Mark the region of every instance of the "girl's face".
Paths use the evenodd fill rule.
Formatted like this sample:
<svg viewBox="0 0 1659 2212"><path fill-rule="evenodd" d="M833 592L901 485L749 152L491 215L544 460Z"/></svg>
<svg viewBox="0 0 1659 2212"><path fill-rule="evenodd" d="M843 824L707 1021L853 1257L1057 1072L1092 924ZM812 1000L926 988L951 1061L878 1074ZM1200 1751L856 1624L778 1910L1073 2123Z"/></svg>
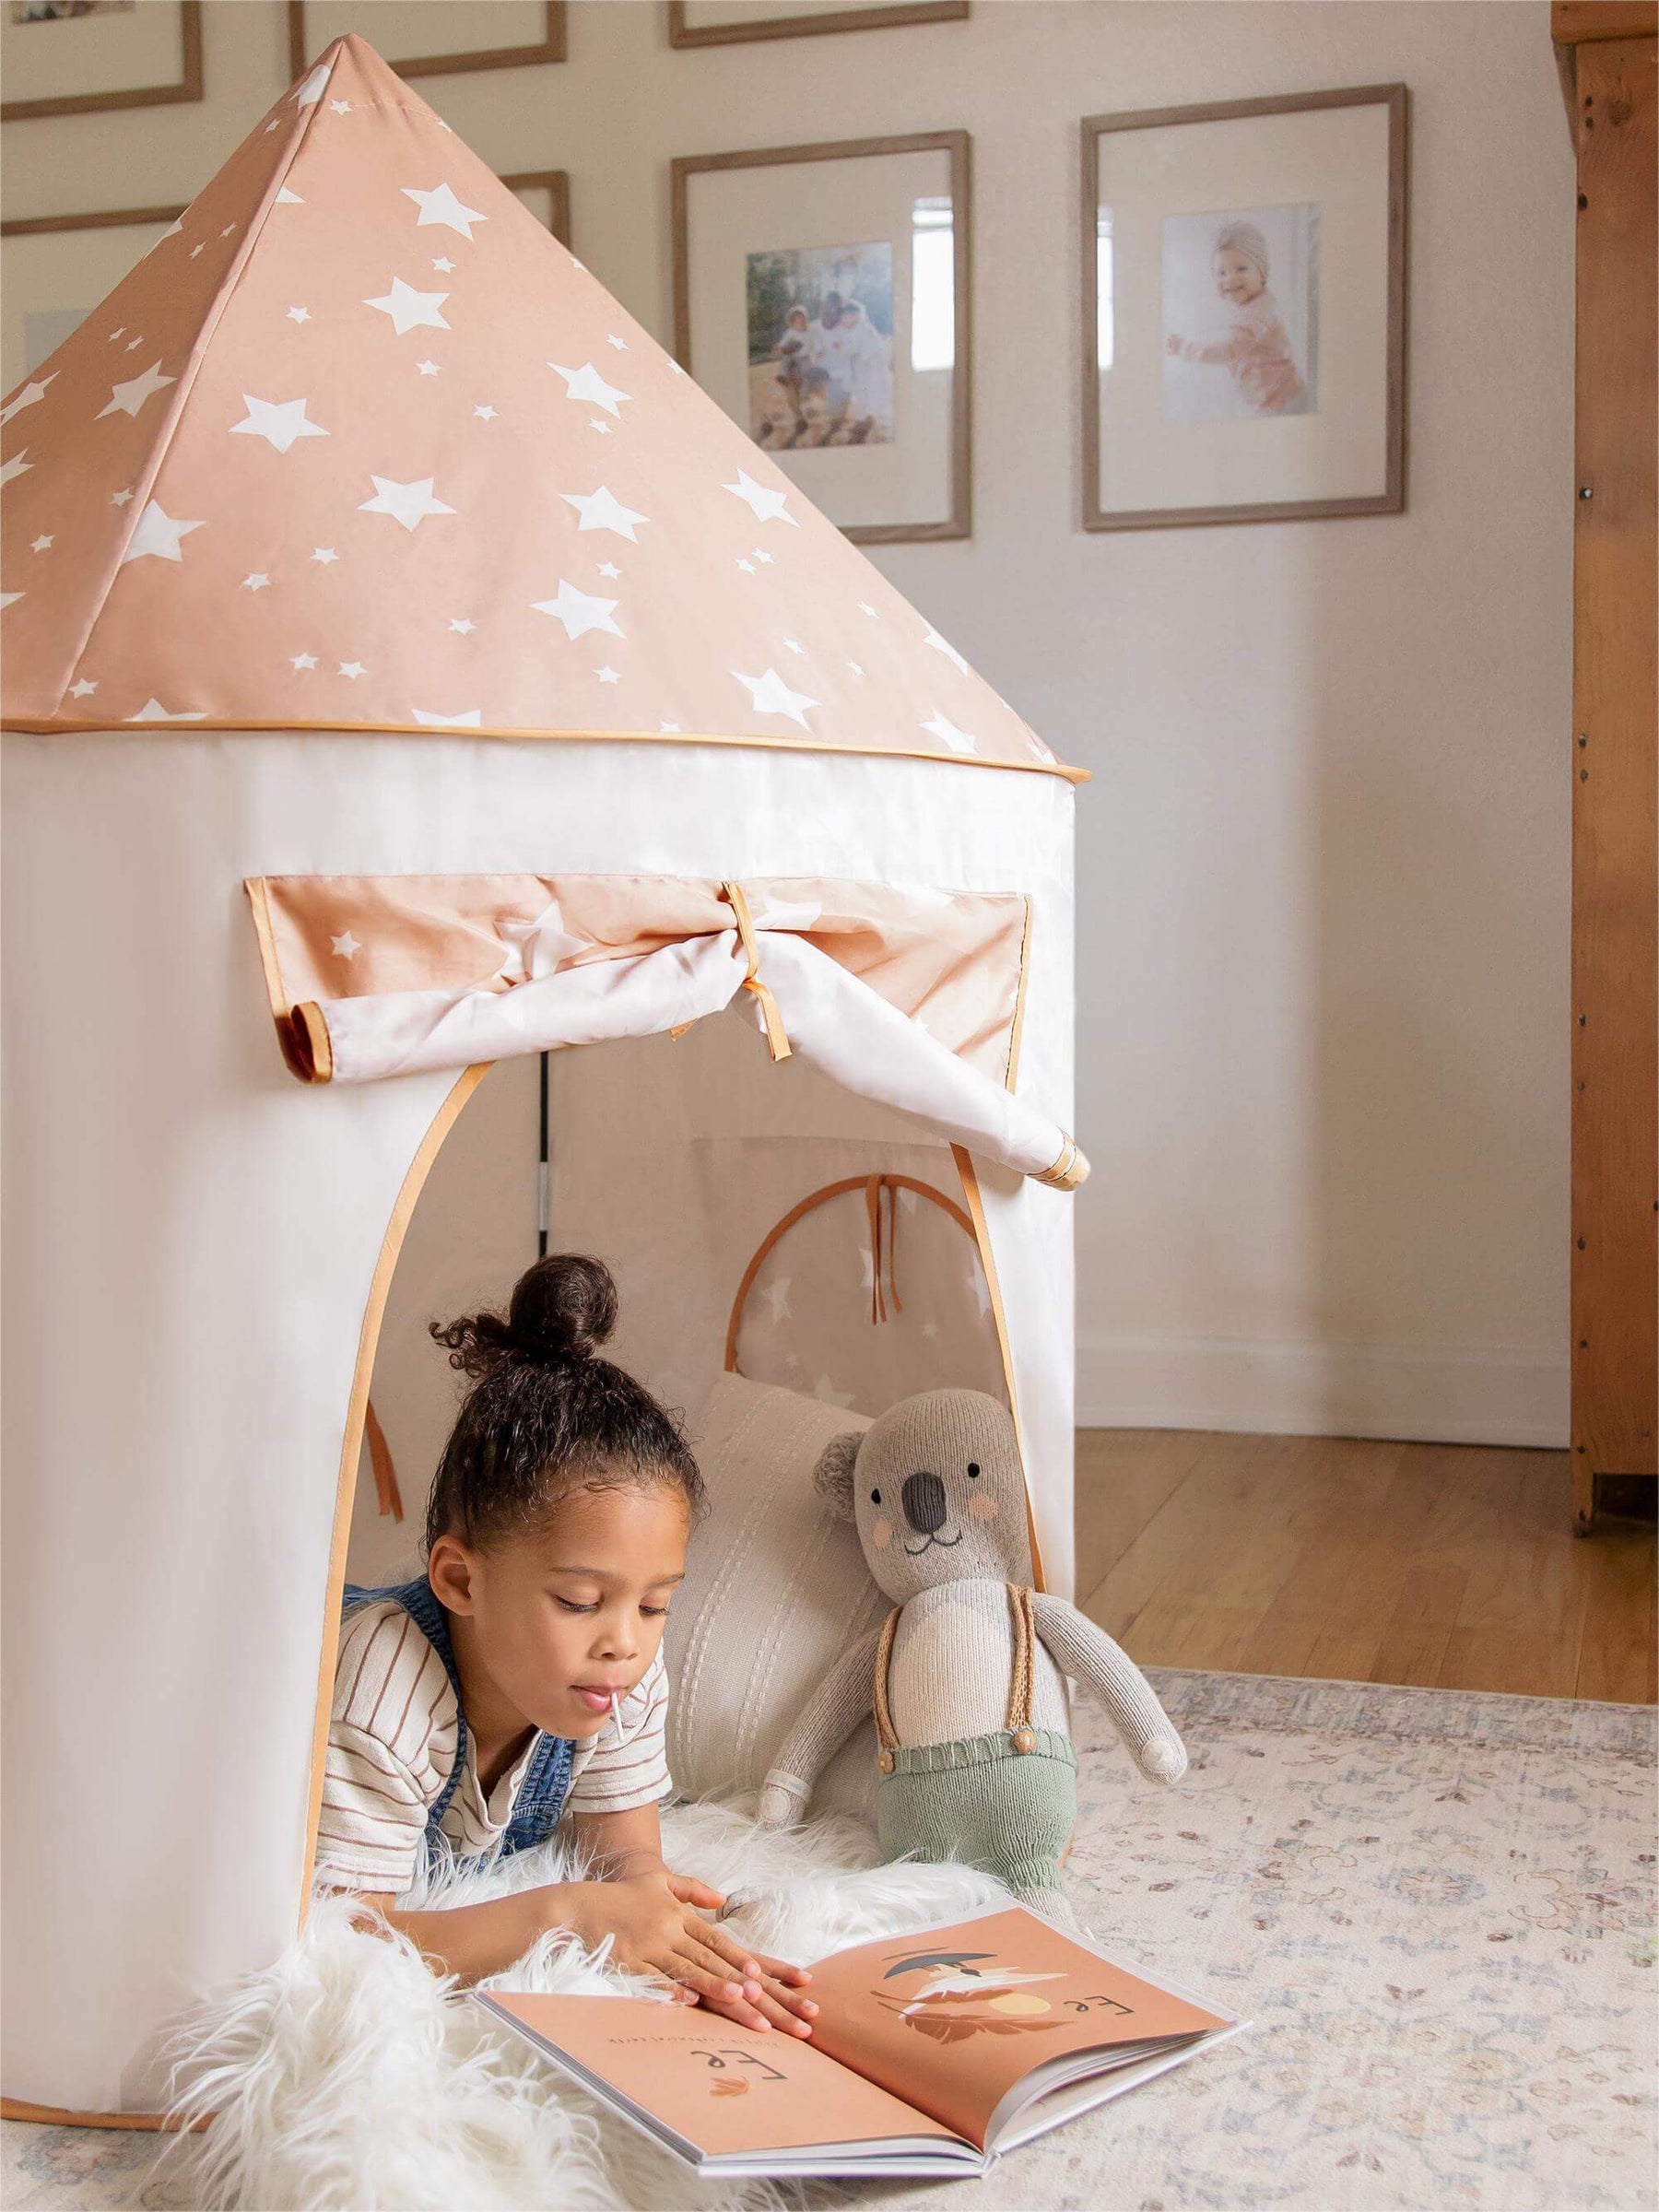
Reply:
<svg viewBox="0 0 1659 2212"><path fill-rule="evenodd" d="M1229 248L1217 251L1212 258L1212 269L1218 291L1221 297L1239 306L1247 304L1264 290L1265 279L1258 265L1237 249Z"/></svg>
<svg viewBox="0 0 1659 2212"><path fill-rule="evenodd" d="M611 1693L624 1694L641 1680L660 1649L669 1599L684 1575L690 1517L683 1492L671 1484L629 1485L572 1491L540 1532L480 1551L445 1535L433 1547L429 1569L434 1590L447 1609L466 1618L466 1656L487 1677L490 1699L551 1735L578 1740L596 1735L611 1717Z"/></svg>

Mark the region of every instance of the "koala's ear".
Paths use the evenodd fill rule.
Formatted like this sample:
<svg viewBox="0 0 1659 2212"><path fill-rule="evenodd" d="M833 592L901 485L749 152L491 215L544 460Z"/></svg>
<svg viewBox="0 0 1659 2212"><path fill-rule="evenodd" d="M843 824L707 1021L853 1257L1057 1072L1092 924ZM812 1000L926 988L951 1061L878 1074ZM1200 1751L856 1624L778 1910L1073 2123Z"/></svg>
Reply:
<svg viewBox="0 0 1659 2212"><path fill-rule="evenodd" d="M853 1490L854 1465L863 1438L862 1432L851 1431L835 1435L825 1447L814 1473L814 1486L819 1497L835 1518L850 1522L854 1519Z"/></svg>

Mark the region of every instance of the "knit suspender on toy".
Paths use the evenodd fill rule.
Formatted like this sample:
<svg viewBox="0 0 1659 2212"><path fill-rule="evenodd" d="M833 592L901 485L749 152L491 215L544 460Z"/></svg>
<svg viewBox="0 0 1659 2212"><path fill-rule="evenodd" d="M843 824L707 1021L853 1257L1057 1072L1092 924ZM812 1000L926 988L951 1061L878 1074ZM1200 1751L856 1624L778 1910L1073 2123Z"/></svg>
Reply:
<svg viewBox="0 0 1659 2212"><path fill-rule="evenodd" d="M1035 1635L1030 1588L1006 1585L1013 1617L1014 1647L1006 1728L1009 1732L1014 1751L1024 1753L1034 1750L1036 1738L1031 1723ZM883 1775L893 1773L899 1741L888 1704L888 1681L892 1649L902 1606L890 1611L882 1628L875 1662L874 1712L879 1747L877 1765Z"/></svg>

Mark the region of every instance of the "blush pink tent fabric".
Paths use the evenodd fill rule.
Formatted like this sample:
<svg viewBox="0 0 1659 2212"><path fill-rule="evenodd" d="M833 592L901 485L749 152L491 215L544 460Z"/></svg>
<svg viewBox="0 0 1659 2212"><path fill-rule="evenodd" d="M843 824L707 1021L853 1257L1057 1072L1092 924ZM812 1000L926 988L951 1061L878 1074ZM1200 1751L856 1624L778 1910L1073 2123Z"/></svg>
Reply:
<svg viewBox="0 0 1659 2212"><path fill-rule="evenodd" d="M360 39L341 39L276 105L114 294L0 407L0 477L6 488L0 574L6 725L49 732L152 724L661 738L928 756L1056 772L1048 748Z"/></svg>

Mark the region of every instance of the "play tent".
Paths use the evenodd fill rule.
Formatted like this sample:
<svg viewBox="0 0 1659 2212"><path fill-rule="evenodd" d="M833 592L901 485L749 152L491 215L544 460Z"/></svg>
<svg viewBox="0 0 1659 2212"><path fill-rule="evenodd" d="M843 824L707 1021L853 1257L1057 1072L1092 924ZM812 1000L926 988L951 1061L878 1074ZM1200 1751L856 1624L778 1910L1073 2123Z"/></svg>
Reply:
<svg viewBox="0 0 1659 2212"><path fill-rule="evenodd" d="M798 1384L872 1412L900 1392L957 1378L941 1348L960 1317L1016 1407L1049 1583L1069 1578L1072 1139L1072 782L1037 738L366 45L347 37L281 100L132 276L3 406L6 1030L5 2054L8 2110L153 2111L162 2037L194 1993L272 1959L304 1909L341 1584L377 1339L403 1237L430 1166L488 1064L547 1053L553 1242L604 1253L619 1275L627 1327L618 1355L682 1405L767 1343L835 1265L831 1219L865 1255L866 1312L824 1373L808 1341Z"/></svg>

